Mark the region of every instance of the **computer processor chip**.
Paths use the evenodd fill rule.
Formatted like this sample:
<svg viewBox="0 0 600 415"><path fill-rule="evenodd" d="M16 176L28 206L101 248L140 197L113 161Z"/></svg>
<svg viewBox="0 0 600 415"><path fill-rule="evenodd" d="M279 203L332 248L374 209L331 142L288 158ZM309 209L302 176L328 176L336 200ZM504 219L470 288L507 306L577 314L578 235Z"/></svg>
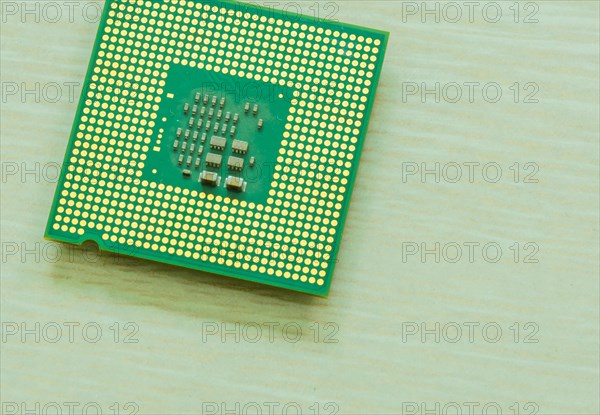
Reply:
<svg viewBox="0 0 600 415"><path fill-rule="evenodd" d="M356 172L388 40L386 32L282 12L233 1L107 0L45 233L47 239L76 244L94 240L101 249L323 296L328 294Z"/></svg>

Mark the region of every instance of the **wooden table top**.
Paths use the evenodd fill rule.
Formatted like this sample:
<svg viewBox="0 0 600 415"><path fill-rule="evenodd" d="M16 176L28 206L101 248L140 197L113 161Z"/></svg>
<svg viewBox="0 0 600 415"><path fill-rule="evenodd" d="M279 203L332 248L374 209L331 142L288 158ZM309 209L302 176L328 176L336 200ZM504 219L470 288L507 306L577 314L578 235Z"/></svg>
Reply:
<svg viewBox="0 0 600 415"><path fill-rule="evenodd" d="M599 2L590 1L481 2L476 5L388 1L294 2L306 13L390 31L390 41L341 246L330 297L322 299L209 274L57 244L42 238L98 23L99 2L18 2L1 0L1 243L1 413L84 412L158 414L283 413L326 414L457 413L493 413L584 414L599 414Z"/></svg>

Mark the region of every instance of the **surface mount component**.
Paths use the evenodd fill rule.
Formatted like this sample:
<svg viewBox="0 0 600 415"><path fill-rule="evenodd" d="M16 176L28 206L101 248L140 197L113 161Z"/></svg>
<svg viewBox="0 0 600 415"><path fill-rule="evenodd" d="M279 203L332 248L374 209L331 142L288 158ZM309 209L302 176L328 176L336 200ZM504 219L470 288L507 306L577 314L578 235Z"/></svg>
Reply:
<svg viewBox="0 0 600 415"><path fill-rule="evenodd" d="M226 185L227 189L238 192L242 192L245 190L246 184L244 180L242 178L233 176L229 176L226 180Z"/></svg>
<svg viewBox="0 0 600 415"><path fill-rule="evenodd" d="M217 173L208 171L203 171L200 176L200 182L207 185L214 186L218 186L220 182L220 178Z"/></svg>
<svg viewBox="0 0 600 415"><path fill-rule="evenodd" d="M237 140L233 140L232 145L232 151L235 153L245 154L248 152L248 148L249 146L248 142L239 140L235 139Z"/></svg>
<svg viewBox="0 0 600 415"><path fill-rule="evenodd" d="M211 148L219 150L224 150L227 143L227 142L226 138L218 136L213 136L210 141L210 144Z"/></svg>
<svg viewBox="0 0 600 415"><path fill-rule="evenodd" d="M218 168L221 167L222 160L222 156L219 154L212 153L208 153L206 157L206 165L212 167Z"/></svg>
<svg viewBox="0 0 600 415"><path fill-rule="evenodd" d="M244 159L238 157L232 156L230 156L228 160L228 168L231 170L235 170L240 171L243 169L244 163Z"/></svg>

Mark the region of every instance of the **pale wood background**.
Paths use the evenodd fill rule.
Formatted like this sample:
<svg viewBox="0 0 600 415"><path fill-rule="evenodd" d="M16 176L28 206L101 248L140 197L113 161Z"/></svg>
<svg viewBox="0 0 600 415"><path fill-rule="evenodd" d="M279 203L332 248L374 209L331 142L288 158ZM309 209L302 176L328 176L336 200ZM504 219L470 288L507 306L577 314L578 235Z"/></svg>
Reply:
<svg viewBox="0 0 600 415"><path fill-rule="evenodd" d="M508 414L513 403L535 402L542 414L593 414L599 412L599 198L599 7L597 1L539 1L538 24L515 24L510 16L493 25L476 15L474 23L422 23L417 15L402 21L402 3L393 1L339 2L337 19L391 31L389 48L352 201L330 298L326 300L134 259L113 263L113 256L95 263L76 258L51 262L31 255L3 257L1 281L1 318L3 323L98 322L104 330L101 341L92 345L76 335L74 342L21 341L14 335L1 343L1 402L29 403L98 402L107 414L111 403L137 402L141 414L202 413L202 403L274 403L298 402L307 414L311 405L334 402L344 414L401 413L403 402L435 403L496 402ZM1 32L1 82L82 82L98 25L84 21L79 13L74 23L20 22L19 17L3 16ZM57 104L10 96L1 106L1 156L5 167L11 163L61 163L76 106L66 95ZM5 175L2 180L1 224L3 251L13 244L46 252L42 235L56 184L48 180ZM402 82L499 82L506 95L514 82L539 84L538 104L514 104L511 96L491 105L477 97L475 103L423 103L415 96L402 103ZM414 177L402 184L401 162L452 162L499 162L507 177L498 182L423 183ZM477 257L474 263L401 261L402 242L499 242L505 255L496 265ZM477 336L474 343L402 341L402 322L497 322L505 330L501 341L492 345ZM272 343L265 338L256 343L201 339L203 323L299 323L305 335L293 345L278 334ZM538 184L513 184L508 168L515 162L539 164ZM539 244L538 264L513 263L508 247L514 242ZM134 321L139 327L138 344L113 343L109 325ZM514 343L508 328L515 322L539 324L538 344ZM336 344L312 341L312 323L333 322L339 326ZM509 3L501 2L504 14L509 12Z"/></svg>

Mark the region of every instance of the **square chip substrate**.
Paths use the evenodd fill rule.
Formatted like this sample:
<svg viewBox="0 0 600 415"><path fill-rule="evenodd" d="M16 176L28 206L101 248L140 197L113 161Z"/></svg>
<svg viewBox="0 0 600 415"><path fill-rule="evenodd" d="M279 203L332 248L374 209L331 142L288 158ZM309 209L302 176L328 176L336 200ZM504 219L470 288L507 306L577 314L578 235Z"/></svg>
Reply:
<svg viewBox="0 0 600 415"><path fill-rule="evenodd" d="M107 0L45 233L47 239L76 244L93 241L104 250L323 296L328 294L356 172L388 40L386 32L230 1L130 0Z"/></svg>

